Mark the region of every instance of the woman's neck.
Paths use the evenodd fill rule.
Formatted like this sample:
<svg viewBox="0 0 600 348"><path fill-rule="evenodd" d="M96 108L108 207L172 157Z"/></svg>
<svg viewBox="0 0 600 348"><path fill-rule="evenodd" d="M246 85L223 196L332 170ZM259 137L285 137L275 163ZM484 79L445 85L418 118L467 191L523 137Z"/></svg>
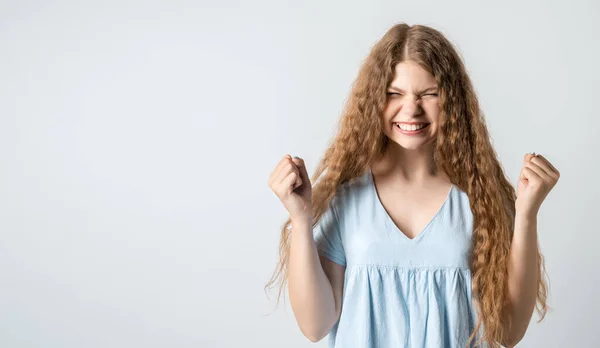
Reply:
<svg viewBox="0 0 600 348"><path fill-rule="evenodd" d="M448 181L447 177L443 171L438 171L433 160L433 147L429 145L425 145L417 149L407 149L393 143L388 148L382 157L373 166L373 171L378 173L378 175L397 179L408 184L414 184L421 185L434 180L441 180Z"/></svg>

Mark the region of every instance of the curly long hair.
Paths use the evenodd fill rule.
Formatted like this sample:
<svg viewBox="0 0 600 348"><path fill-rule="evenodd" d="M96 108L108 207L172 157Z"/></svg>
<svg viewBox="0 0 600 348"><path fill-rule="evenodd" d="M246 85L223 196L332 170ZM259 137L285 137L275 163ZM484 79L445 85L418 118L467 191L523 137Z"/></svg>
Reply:
<svg viewBox="0 0 600 348"><path fill-rule="evenodd" d="M452 183L467 193L474 219L470 265L473 299L477 304L478 320L467 344L471 344L483 324L484 333L476 343L486 342L492 347L500 347L510 326L506 310L508 281L507 264L514 226L516 193L506 176L491 143L484 116L479 106L476 94L461 58L455 48L442 33L428 26L399 23L390 28L373 47L361 66L338 124L338 132L328 146L312 177L313 229L340 185L364 174L374 160L383 155L390 143L382 128L383 113L387 100L386 90L394 77L394 68L397 63L410 60L417 63L434 77L439 89L440 107L440 127L435 141L433 158L437 168L445 171ZM287 282L287 268L289 257L291 218L282 226L279 250L280 261L266 287L271 287L278 281L279 286L278 301ZM544 259L538 248L538 280L536 306L541 321L546 316L548 286L544 278L545 270Z"/></svg>

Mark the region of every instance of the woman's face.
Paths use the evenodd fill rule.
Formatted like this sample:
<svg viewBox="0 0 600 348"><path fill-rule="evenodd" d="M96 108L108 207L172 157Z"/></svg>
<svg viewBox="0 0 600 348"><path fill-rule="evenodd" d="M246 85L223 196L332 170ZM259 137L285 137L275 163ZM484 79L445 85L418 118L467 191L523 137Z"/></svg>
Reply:
<svg viewBox="0 0 600 348"><path fill-rule="evenodd" d="M396 64L394 79L388 87L387 92L387 101L384 113L384 132L391 140L406 149L417 149L434 140L438 129L440 109L437 86L433 76L416 63L411 61L406 61Z"/></svg>

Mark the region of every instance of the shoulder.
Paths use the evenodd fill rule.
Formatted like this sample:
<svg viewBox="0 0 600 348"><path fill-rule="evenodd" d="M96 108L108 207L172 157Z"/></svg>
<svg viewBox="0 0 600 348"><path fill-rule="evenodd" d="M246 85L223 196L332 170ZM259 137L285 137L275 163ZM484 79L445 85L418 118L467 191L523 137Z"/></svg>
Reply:
<svg viewBox="0 0 600 348"><path fill-rule="evenodd" d="M470 199L467 193L459 187L453 184L453 198L452 196L449 212L453 221L457 223L464 224L469 232L472 230L474 220L474 216L471 209L471 204Z"/></svg>
<svg viewBox="0 0 600 348"><path fill-rule="evenodd" d="M370 184L369 177L370 173L368 171L339 185L332 201L332 204L339 213L349 210L347 209L355 208L365 203L365 202L369 197L369 192Z"/></svg>
<svg viewBox="0 0 600 348"><path fill-rule="evenodd" d="M455 198L456 201L464 208L470 208L470 199L466 191L465 191L459 187L457 185L453 184L453 190Z"/></svg>

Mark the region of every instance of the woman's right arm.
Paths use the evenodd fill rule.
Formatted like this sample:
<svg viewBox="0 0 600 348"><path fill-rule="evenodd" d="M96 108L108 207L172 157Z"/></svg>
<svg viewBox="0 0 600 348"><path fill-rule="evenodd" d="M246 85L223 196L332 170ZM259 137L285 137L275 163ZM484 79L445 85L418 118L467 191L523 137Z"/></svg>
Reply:
<svg viewBox="0 0 600 348"><path fill-rule="evenodd" d="M318 254L310 222L303 223L292 223L291 243L288 268L288 281L290 302L298 324L303 334L312 342L318 342L327 335L340 316L341 312L345 267L334 262Z"/></svg>
<svg viewBox="0 0 600 348"><path fill-rule="evenodd" d="M272 172L269 181L269 185L280 199L290 214L292 224L291 243L287 268L287 278L291 305L298 324L303 334L313 342L319 341L327 335L340 316L345 267L345 259L340 253L331 255L342 264L338 264L318 254L315 238L312 228L312 186L303 159L297 157L292 158L288 153L278 164ZM319 225L319 240L325 242L329 239L323 232L333 232L332 228L336 228L331 215L324 215L329 217L327 224Z"/></svg>

